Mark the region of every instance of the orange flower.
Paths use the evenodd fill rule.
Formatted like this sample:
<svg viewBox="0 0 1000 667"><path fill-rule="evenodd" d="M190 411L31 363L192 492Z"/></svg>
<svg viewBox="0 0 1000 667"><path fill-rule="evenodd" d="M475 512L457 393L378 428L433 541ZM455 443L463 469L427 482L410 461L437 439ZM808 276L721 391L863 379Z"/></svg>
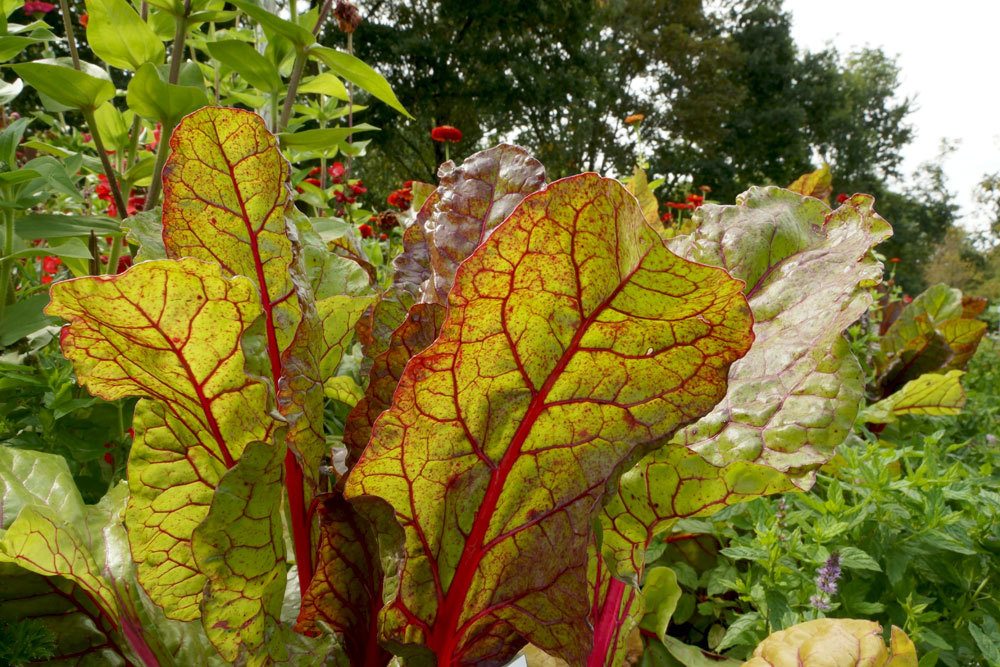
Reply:
<svg viewBox="0 0 1000 667"><path fill-rule="evenodd" d="M636 113L628 116L623 120L627 124L634 124L642 122L645 118L644 114L640 113Z"/></svg>

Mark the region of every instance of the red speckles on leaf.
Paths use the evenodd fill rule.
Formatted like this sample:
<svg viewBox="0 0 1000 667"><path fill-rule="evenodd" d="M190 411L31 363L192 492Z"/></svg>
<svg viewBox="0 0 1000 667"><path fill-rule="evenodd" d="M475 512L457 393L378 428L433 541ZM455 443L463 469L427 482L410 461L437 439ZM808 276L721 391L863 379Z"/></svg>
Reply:
<svg viewBox="0 0 1000 667"><path fill-rule="evenodd" d="M586 554L594 510L615 468L645 443L706 412L724 392L727 367L749 347L750 316L738 286L724 272L683 261L667 251L629 193L620 184L591 174L561 180L520 202L511 215L459 268L450 296L448 316L435 342L406 365L389 409L376 422L371 442L347 480L347 497L378 496L391 504L406 536L398 595L382 616L387 639L424 642L443 664L470 665L485 660L503 663L526 639L572 662L586 657L591 636L586 588ZM564 612L544 625L536 619L554 606Z"/></svg>

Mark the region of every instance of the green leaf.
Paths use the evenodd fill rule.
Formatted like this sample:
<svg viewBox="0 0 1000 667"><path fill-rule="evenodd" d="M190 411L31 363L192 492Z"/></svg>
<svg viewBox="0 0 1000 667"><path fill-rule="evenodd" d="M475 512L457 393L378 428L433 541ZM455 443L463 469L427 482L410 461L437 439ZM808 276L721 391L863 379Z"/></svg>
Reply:
<svg viewBox="0 0 1000 667"><path fill-rule="evenodd" d="M281 133L280 138L283 147L300 150L322 150L331 148L343 143L352 135L357 133L378 130L373 126L363 123L350 127L343 127L305 130L294 133Z"/></svg>
<svg viewBox="0 0 1000 667"><path fill-rule="evenodd" d="M324 63L334 74L353 83L410 119L414 118L402 105L383 76L359 59L349 54L328 47L316 46L309 50L309 55Z"/></svg>
<svg viewBox="0 0 1000 667"><path fill-rule="evenodd" d="M5 62L10 61L30 45L47 41L46 39L25 36L13 35L4 35L0 37L0 61Z"/></svg>
<svg viewBox="0 0 1000 667"><path fill-rule="evenodd" d="M135 262L150 260L165 259L166 253L162 237L161 209L157 208L150 211L144 211L128 218L121 224L129 244L139 246L134 258Z"/></svg>
<svg viewBox="0 0 1000 667"><path fill-rule="evenodd" d="M422 644L441 661L474 662L484 656L498 663L513 656L522 638L571 662L585 658L592 633L587 621L586 552L596 505L619 467L647 445L708 410L723 393L727 368L749 345L750 317L738 283L720 270L687 262L670 253L644 220L634 198L616 181L585 174L559 181L525 199L457 271L446 320L436 341L407 364L390 408L376 422L371 442L346 481L347 499L376 496L391 504L404 531L406 559L400 565L398 590L381 617L386 640ZM553 620L538 624L540 613ZM557 533L560 549L550 547Z"/></svg>
<svg viewBox="0 0 1000 667"><path fill-rule="evenodd" d="M254 87L266 92L273 94L283 89L283 83L280 75L275 65L257 51L248 43L237 40L221 40L216 42L210 42L206 44L211 56L236 72Z"/></svg>
<svg viewBox="0 0 1000 667"><path fill-rule="evenodd" d="M21 79L16 79L13 83L7 83L0 80L0 104L8 104L19 96L23 89L23 83Z"/></svg>
<svg viewBox="0 0 1000 667"><path fill-rule="evenodd" d="M349 101L350 97L346 88L340 78L328 72L324 72L316 76L305 79L299 87L298 91L305 94L311 93L330 96L345 102Z"/></svg>
<svg viewBox="0 0 1000 667"><path fill-rule="evenodd" d="M8 258L23 258L43 256L54 256L66 259L83 259L87 260L92 259L92 255L86 244L80 238L67 238L57 245L52 245L45 247L32 247L10 254Z"/></svg>
<svg viewBox="0 0 1000 667"><path fill-rule="evenodd" d="M129 83L127 93L127 102L130 108L140 116L149 120L161 122L165 127L173 127L184 116L208 104L208 99L203 90L197 87L170 84L162 80L155 66L147 64L141 67Z"/></svg>
<svg viewBox="0 0 1000 667"><path fill-rule="evenodd" d="M969 622L969 631L986 661L992 667L1000 664L1000 644L996 636L990 637L986 632L973 622Z"/></svg>
<svg viewBox="0 0 1000 667"><path fill-rule="evenodd" d="M94 110L115 96L115 88L105 71L89 63L81 63L82 71L78 71L63 59L48 59L14 65L10 66L23 80L41 93L69 108L88 110Z"/></svg>
<svg viewBox="0 0 1000 667"><path fill-rule="evenodd" d="M317 41L310 30L289 21L282 19L263 8L245 0L231 0L234 5L260 24L261 28L269 35L279 35L290 41L298 50L302 51Z"/></svg>
<svg viewBox="0 0 1000 667"><path fill-rule="evenodd" d="M640 623L641 627L654 633L660 640L664 637L682 594L675 572L668 567L654 567L647 572L642 591L644 603L644 615Z"/></svg>
<svg viewBox="0 0 1000 667"><path fill-rule="evenodd" d="M703 651L696 647L687 645L673 637L667 636L662 640L669 653L685 667L738 667L743 664L739 661L717 656L710 657Z"/></svg>
<svg viewBox="0 0 1000 667"><path fill-rule="evenodd" d="M121 150L128 146L130 138L129 133L129 125L121 112L117 110L112 103L108 102L98 107L94 115L98 130L108 150Z"/></svg>
<svg viewBox="0 0 1000 667"><path fill-rule="evenodd" d="M52 454L23 450L11 447L0 447L0 478L3 482L0 492L0 528L9 529L23 508L32 506L49 507L71 524L83 521L83 502L64 457Z"/></svg>
<svg viewBox="0 0 1000 667"><path fill-rule="evenodd" d="M874 558L859 548L847 546L839 550L840 557L840 561L843 567L851 569L857 569L881 572L882 568Z"/></svg>
<svg viewBox="0 0 1000 667"><path fill-rule="evenodd" d="M95 395L108 400L139 395L133 424L135 432L128 469L131 494L125 520L140 582L153 601L162 607L169 618L187 621L197 619L206 577L195 565L191 550L191 532L205 517L215 489L224 472L233 466L250 442L267 440L276 423L268 414L268 389L264 383L245 374L246 360L240 343L243 333L261 312L256 289L247 278L225 278L219 268L196 259L146 261L119 275L81 278L52 285L49 313L70 320L62 335L62 351L73 364L79 381Z"/></svg>
<svg viewBox="0 0 1000 667"><path fill-rule="evenodd" d="M39 294L19 301L7 307L4 318L0 323L0 347L6 347L29 335L46 327L58 324L58 320L45 315L42 310L47 304L49 299L47 294Z"/></svg>
<svg viewBox="0 0 1000 667"><path fill-rule="evenodd" d="M109 236L118 236L122 233L118 222L110 218L95 216L82 216L45 213L30 213L15 219L15 232L20 238L28 240L43 239L47 240L71 237L88 237L92 230L98 237Z"/></svg>
<svg viewBox="0 0 1000 667"><path fill-rule="evenodd" d="M164 60L165 50L163 44L153 30L126 0L85 0L89 20L86 30L88 44L95 54L112 66L136 72L145 63L159 64Z"/></svg>

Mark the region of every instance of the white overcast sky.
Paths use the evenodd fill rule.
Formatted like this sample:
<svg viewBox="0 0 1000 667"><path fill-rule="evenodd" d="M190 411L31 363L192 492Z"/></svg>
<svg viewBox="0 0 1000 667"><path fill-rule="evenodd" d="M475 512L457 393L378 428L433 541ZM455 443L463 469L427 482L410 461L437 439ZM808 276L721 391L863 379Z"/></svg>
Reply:
<svg viewBox="0 0 1000 667"><path fill-rule="evenodd" d="M909 119L915 130L915 140L905 150L904 174L909 174L921 163L937 156L942 137L960 142L957 149L944 164L950 188L955 194L965 226L982 228L985 218L976 212L971 193L984 174L1000 170L1000 0L839 0L830 3L819 0L784 0L784 6L792 15L794 37L800 49L817 51L832 43L842 54L865 46L882 47L887 54L897 56L901 71L901 94L916 99L916 108Z"/></svg>

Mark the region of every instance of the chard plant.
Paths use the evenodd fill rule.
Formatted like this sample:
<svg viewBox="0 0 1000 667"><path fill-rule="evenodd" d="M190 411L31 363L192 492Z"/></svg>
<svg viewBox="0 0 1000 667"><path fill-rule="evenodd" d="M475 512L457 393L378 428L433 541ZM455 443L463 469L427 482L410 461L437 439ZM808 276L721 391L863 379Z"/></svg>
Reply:
<svg viewBox="0 0 1000 667"><path fill-rule="evenodd" d="M752 189L731 206L704 205L694 232L665 241L631 191L615 180L585 173L546 184L543 167L520 148L501 145L442 168L441 185L425 199L408 227L391 286L378 291L362 263L334 252L292 204L288 165L264 120L250 112L208 106L184 118L173 132L163 174L163 215L142 245L143 260L118 275L81 277L53 284L48 313L66 320L60 342L82 385L103 399L137 398L127 479L95 506L84 506L57 456L0 449L2 597L40 612L55 600L68 632L58 634L58 655L95 655L106 664L311 664L504 665L527 646L575 665L621 665L639 632L667 646L670 575L646 566L659 537L681 520L762 495L807 487L855 422L865 378L842 332L868 308L882 268L870 250L892 232L863 194L832 210L821 201L777 188ZM356 331L366 358L364 396L352 392L350 348ZM353 406L340 434L323 421L326 398ZM911 651L893 666L916 664Z"/></svg>

